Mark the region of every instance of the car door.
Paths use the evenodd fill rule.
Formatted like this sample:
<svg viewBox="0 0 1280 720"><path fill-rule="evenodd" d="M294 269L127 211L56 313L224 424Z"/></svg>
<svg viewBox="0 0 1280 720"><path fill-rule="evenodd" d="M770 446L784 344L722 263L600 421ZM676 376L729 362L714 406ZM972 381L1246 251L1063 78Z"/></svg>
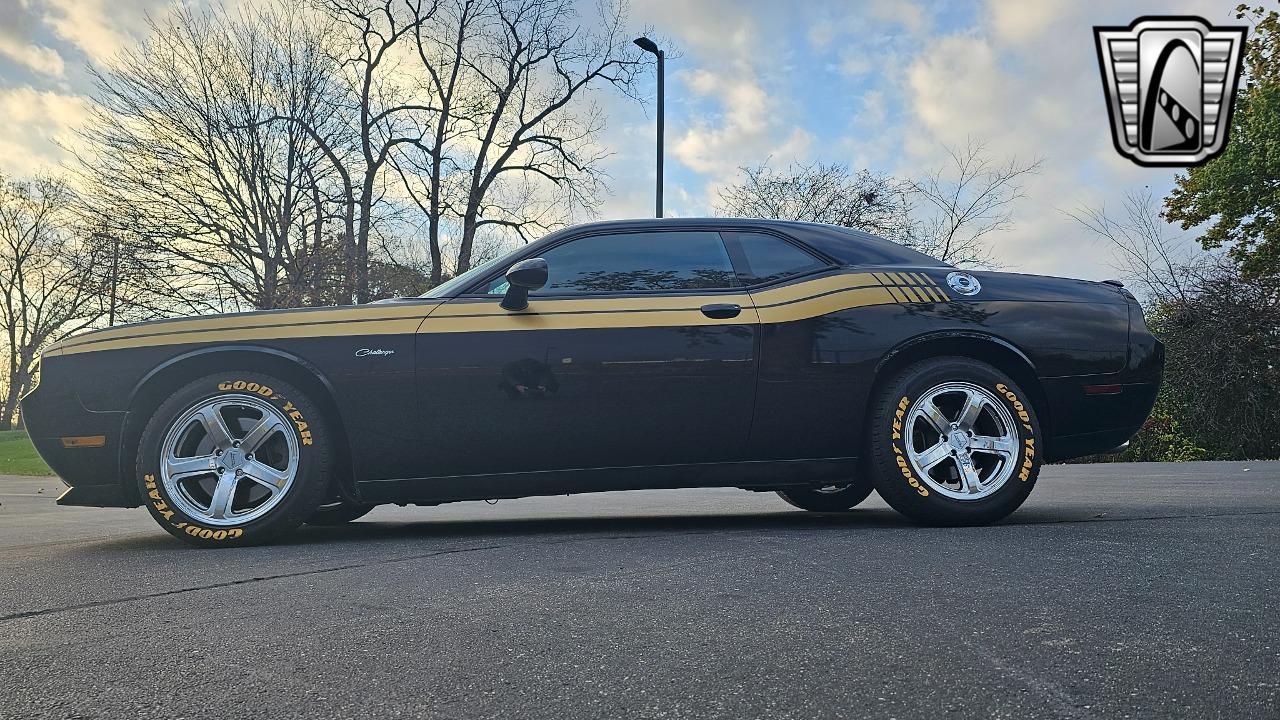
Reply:
<svg viewBox="0 0 1280 720"><path fill-rule="evenodd" d="M877 354L867 345L868 329L860 326L856 311L821 314L801 319L789 319L799 301L828 299L838 308L841 294L832 292L831 276L841 271L792 239L761 231L724 232L742 284L747 287L760 318L760 356L756 403L747 454L750 459L763 461L832 458L857 455L857 432L864 407L851 399L862 397Z"/></svg>
<svg viewBox="0 0 1280 720"><path fill-rule="evenodd" d="M528 309L512 312L498 305L506 286L500 273L441 306L423 323L417 338L417 373L424 442L421 455L424 477L574 469L724 462L742 459L754 401L758 320L749 295L741 291L721 236L713 230L663 230L657 231L601 232L575 237L537 253L549 263L549 283L530 294Z"/></svg>

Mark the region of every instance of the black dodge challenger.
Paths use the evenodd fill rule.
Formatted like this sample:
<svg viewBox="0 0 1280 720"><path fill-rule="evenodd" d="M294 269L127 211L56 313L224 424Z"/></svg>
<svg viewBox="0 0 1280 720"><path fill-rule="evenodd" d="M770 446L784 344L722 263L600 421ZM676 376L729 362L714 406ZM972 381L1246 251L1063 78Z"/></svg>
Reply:
<svg viewBox="0 0 1280 720"><path fill-rule="evenodd" d="M382 503L433 505L455 501L626 489L729 486L776 492L790 504L813 511L847 511L876 490L893 507L918 522L949 525L989 523L1012 513L1031 492L1042 463L1115 449L1137 432L1153 405L1162 370L1163 348L1147 329L1138 303L1119 284L991 272L965 272L880 238L838 227L777 221L669 219L596 223L565 229L463 274L423 295L355 307L301 309L155 321L91 332L65 339L44 352L37 387L22 400L27 427L39 452L69 486L59 504L146 508L164 529L185 540L208 546L265 542L301 525L348 522Z"/></svg>

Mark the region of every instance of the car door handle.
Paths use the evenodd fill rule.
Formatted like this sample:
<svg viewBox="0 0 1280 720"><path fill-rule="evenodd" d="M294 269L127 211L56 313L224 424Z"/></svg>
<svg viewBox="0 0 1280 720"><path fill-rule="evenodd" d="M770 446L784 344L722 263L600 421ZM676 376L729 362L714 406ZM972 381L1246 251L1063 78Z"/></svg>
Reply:
<svg viewBox="0 0 1280 720"><path fill-rule="evenodd" d="M701 310L703 314L712 319L728 319L736 317L740 314L742 308L739 304L723 303L702 305Z"/></svg>

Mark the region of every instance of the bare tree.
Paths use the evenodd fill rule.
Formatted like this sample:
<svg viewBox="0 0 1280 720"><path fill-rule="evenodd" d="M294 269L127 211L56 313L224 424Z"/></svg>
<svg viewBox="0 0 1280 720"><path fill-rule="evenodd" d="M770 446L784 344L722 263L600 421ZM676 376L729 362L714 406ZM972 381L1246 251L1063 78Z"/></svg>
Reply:
<svg viewBox="0 0 1280 720"><path fill-rule="evenodd" d="M3 333L4 352L4 384L0 407L0 427L10 427L15 417L18 400L30 385L36 357L44 346L61 336L86 328L106 314L101 248L72 230L65 210L72 196L63 181L42 177L29 182L16 182L0 176L0 329Z"/></svg>
<svg viewBox="0 0 1280 720"><path fill-rule="evenodd" d="M1123 215L1118 217L1109 214L1104 206L1085 208L1065 213L1098 237L1105 240L1116 252L1116 268L1124 281L1136 287L1149 301L1188 303L1206 272L1213 264L1213 257L1186 240L1183 233L1176 233L1162 217L1159 205L1150 190L1126 192Z"/></svg>
<svg viewBox="0 0 1280 720"><path fill-rule="evenodd" d="M900 242L908 241L912 236L911 209L904 184L888 176L863 170L854 173L845 165L816 163L812 164L794 163L783 171L773 170L767 162L755 167L743 167L741 180L720 190L715 212L722 216L779 219L823 223L859 229Z"/></svg>
<svg viewBox="0 0 1280 720"><path fill-rule="evenodd" d="M455 221L458 234L454 273L471 267L477 234L486 229L502 230L524 241L570 220L576 212L594 213L605 179L598 165L608 152L596 142L604 117L587 95L601 85L635 98L635 78L650 61L632 45L626 28L627 6L622 2L601 2L592 30L580 20L574 0L455 0L423 24L418 37L419 57L430 79L428 104L436 114L428 137L413 146L420 154L417 162L407 156L406 165L428 169L425 210L433 222L430 234L433 258L440 258L440 228L445 218Z"/></svg>
<svg viewBox="0 0 1280 720"><path fill-rule="evenodd" d="M132 236L134 247L146 248L177 276L170 286L191 310L226 305L268 308L297 303L328 212L327 176L323 152L300 126L261 122L279 114L311 119L329 116L326 85L332 73L323 51L324 29L310 22L306 14L283 7L278 11L262 11L250 18L237 18L218 12L197 14L185 9L152 24L152 35L138 48L121 55L103 70L93 70L96 106L82 135L88 149L80 154L76 169L84 203L95 224L112 237Z"/></svg>
<svg viewBox="0 0 1280 720"><path fill-rule="evenodd" d="M1011 227L1011 205L1023 196L1019 183L1025 176L1038 172L1041 161L1022 162L1013 157L1003 163L992 160L983 143L970 140L963 149L947 148L951 162L920 180L909 183L911 198L927 212L911 245L916 249L951 264L994 267L996 264L987 241L989 235L1007 230Z"/></svg>

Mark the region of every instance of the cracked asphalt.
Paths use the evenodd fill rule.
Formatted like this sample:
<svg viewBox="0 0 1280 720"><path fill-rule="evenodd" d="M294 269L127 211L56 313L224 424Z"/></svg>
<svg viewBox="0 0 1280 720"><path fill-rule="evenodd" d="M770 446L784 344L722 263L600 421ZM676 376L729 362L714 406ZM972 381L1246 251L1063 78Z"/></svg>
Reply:
<svg viewBox="0 0 1280 720"><path fill-rule="evenodd" d="M792 508L773 495L727 489L615 493L417 508L382 508L346 528L306 528L285 545L229 550L192 550L156 527L143 510L57 508L58 480L0 477L0 718L298 717L563 718L1280 718L1280 462L1050 466L1025 507L999 526L936 530L910 526L875 497L850 514L813 515Z"/></svg>

